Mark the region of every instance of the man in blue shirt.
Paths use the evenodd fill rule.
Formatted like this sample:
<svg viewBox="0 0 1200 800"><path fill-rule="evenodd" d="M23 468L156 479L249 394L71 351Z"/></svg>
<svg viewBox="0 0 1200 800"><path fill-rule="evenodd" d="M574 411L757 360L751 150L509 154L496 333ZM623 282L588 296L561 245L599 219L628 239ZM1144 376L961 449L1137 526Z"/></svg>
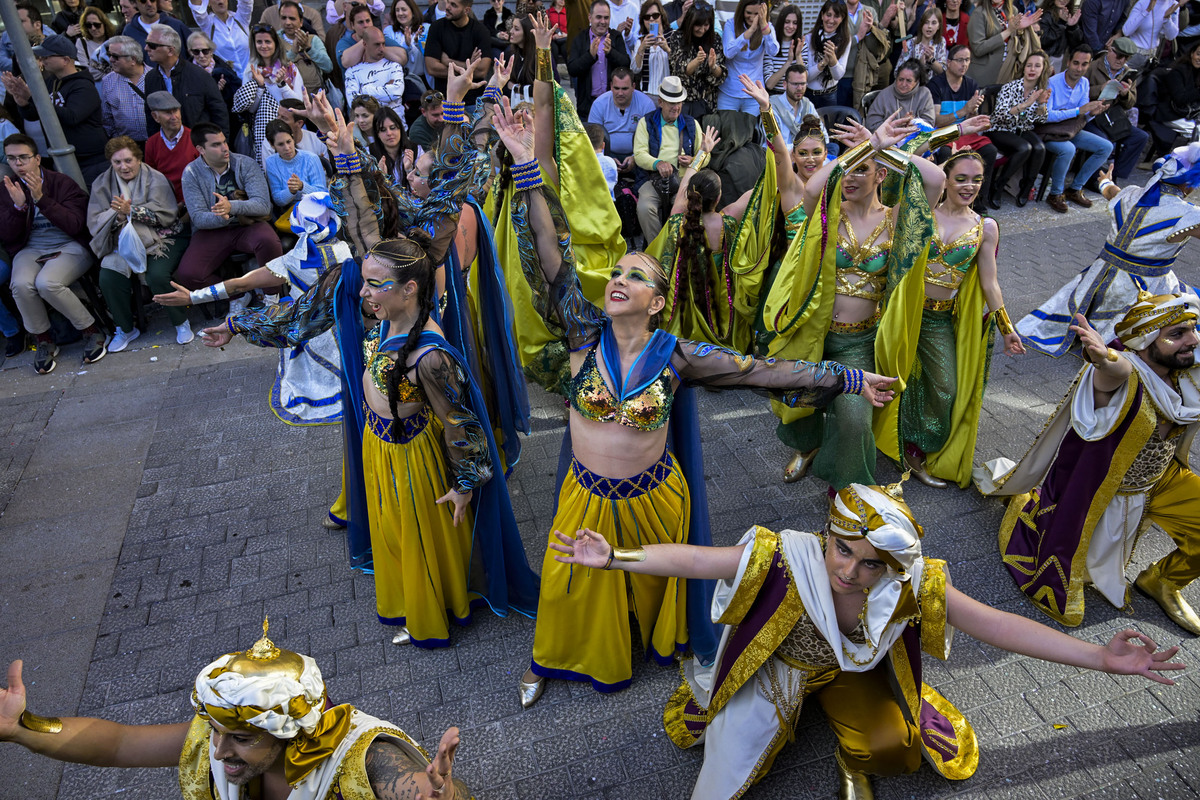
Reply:
<svg viewBox="0 0 1200 800"><path fill-rule="evenodd" d="M1086 44L1080 44L1070 50L1064 71L1051 77L1048 85L1051 95L1048 105L1047 123L1057 123L1078 120L1077 132L1065 139L1049 139L1043 134L1045 149L1052 159L1050 188L1047 203L1056 212L1067 213L1069 201L1086 208L1092 205L1082 191L1084 185L1108 159L1113 149L1113 143L1082 128L1087 120L1106 109L1109 103L1089 100L1090 83L1085 76L1092 58L1092 48ZM1064 193L1066 176L1077 150L1087 153L1087 158L1077 172L1069 190Z"/></svg>
<svg viewBox="0 0 1200 800"><path fill-rule="evenodd" d="M617 161L622 172L628 172L633 169L633 139L639 121L656 110L654 103L647 95L633 88L633 78L628 68L620 67L613 71L609 91L598 96L588 112L587 122L603 125L609 136L608 154Z"/></svg>
<svg viewBox="0 0 1200 800"><path fill-rule="evenodd" d="M157 0L133 0L139 14L126 25L123 31L123 35L127 36L144 46L147 41L152 25L161 24L169 26L179 35L181 42L186 42L191 33L190 29L179 20L164 13L160 13L158 9Z"/></svg>

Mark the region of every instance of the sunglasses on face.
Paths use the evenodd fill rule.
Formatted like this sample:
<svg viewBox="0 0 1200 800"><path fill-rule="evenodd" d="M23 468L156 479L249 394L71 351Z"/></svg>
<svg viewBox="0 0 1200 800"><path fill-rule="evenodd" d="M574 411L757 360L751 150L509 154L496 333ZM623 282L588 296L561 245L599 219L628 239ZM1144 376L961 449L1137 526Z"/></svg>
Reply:
<svg viewBox="0 0 1200 800"><path fill-rule="evenodd" d="M104 27L103 23L99 22L88 22L85 26L89 29L103 29Z"/></svg>
<svg viewBox="0 0 1200 800"><path fill-rule="evenodd" d="M190 52L195 56L205 55L209 54L213 52L213 48L192 48Z"/></svg>
<svg viewBox="0 0 1200 800"><path fill-rule="evenodd" d="M156 50L161 47L165 47L166 45L160 43L152 42L147 41L145 46L147 50L151 51Z"/></svg>
<svg viewBox="0 0 1200 800"><path fill-rule="evenodd" d="M657 12L650 12L643 16L643 19L648 20L656 20L661 19L661 14Z"/></svg>

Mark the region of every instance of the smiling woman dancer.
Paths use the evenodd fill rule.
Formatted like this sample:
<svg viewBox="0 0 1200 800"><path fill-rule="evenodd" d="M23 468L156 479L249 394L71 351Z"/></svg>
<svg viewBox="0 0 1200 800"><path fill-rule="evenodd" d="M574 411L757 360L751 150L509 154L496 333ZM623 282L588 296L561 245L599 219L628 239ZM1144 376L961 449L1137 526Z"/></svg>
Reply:
<svg viewBox="0 0 1200 800"><path fill-rule="evenodd" d="M600 309L587 300L580 289L569 227L556 194L545 187L556 180L553 158L552 80L547 35L535 29L539 47L535 93L537 141L527 116L514 116L506 106L497 113L494 126L514 161L513 180L517 190L511 205L511 221L517 233L521 265L537 311L570 351L569 430L573 451L569 472L560 491L554 528L569 530L585 527L600 530L618 546L686 541L691 512L688 486L667 443L667 425L678 390L685 384L766 389L789 404L821 406L846 390L860 393L870 402L881 404L891 398L890 379L835 364L757 360L708 343L680 340L656 326L666 302L666 276L660 263L642 253L628 253L613 266ZM667 663L689 644L685 586L672 579L636 577L627 581L615 574L565 567L546 554L531 667L520 683L520 700L528 708L541 694L547 677L591 682L598 691L611 692L626 687L632 678L629 610L636 614L646 652ZM551 179L544 185L538 163Z"/></svg>
<svg viewBox="0 0 1200 800"><path fill-rule="evenodd" d="M394 239L382 239L364 180L365 162L356 150L352 130L339 111L332 115L327 140L346 190L346 229L363 259L361 267L352 259L330 270L299 301L233 317L206 332L209 346L221 346L238 333L259 346L291 347L336 325L345 381L347 449L345 477L353 525L368 521L379 621L402 628L392 642L427 647L449 646L448 616L465 625L473 602L481 597L500 615L510 607L532 614L537 586L521 545L484 403L462 355L445 340L440 326L431 317L434 301L434 271L453 237L461 196L468 189L476 151L465 143L470 130L461 99L472 86L470 61L465 70L450 66L446 120L434 166L430 203L441 210L430 222L436 235L415 227ZM473 549L478 547L487 581L471 572ZM370 332L362 331L361 313L381 320ZM362 460L354 459L354 439Z"/></svg>
<svg viewBox="0 0 1200 800"><path fill-rule="evenodd" d="M561 565L648 575L719 580L711 613L724 626L716 662L706 667L691 660L684 665L685 681L668 701L663 722L672 741L683 749L705 743L704 762L691 797L695 800L737 798L765 775L785 743L794 738L802 704L811 696L820 704L839 742L835 752L842 800L869 800L873 795L868 774L890 776L916 771L924 758L947 779L966 779L976 771L979 753L973 729L956 708L922 681L921 651L946 660L955 628L999 649L1050 661L1172 684L1156 671L1182 669L1182 664L1168 662L1179 647L1158 652L1150 638L1131 630L1119 632L1103 647L1076 639L1028 619L991 608L951 587L946 562L922 557L921 529L895 487L851 485L836 493L824 531L812 533L752 527L736 546L719 548L655 543L632 550L613 549L601 535L586 528L569 537L557 532L552 544Z"/></svg>

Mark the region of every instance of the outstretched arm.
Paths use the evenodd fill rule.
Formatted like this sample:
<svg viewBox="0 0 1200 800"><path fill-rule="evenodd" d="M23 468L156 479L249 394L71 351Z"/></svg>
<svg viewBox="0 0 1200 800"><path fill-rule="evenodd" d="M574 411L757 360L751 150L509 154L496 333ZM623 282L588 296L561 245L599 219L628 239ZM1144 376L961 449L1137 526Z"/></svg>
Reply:
<svg viewBox="0 0 1200 800"><path fill-rule="evenodd" d="M36 753L61 761L111 767L170 767L178 765L190 723L132 726L95 718L61 718L61 731L54 733L37 732L20 725L18 721L26 708L25 688L22 681L22 660L15 660L8 668L8 689L0 689L0 741L17 743Z"/></svg>
<svg viewBox="0 0 1200 800"><path fill-rule="evenodd" d="M440 800L459 800L470 796L470 792L464 784L452 776L453 761L460 739L457 727L451 727L442 736L437 753L427 766L420 763L389 741L377 739L368 747L365 759L366 772L374 796L380 800L409 800L413 798L436 798Z"/></svg>
<svg viewBox="0 0 1200 800"><path fill-rule="evenodd" d="M1024 617L998 610L979 602L948 585L946 589L947 619L952 626L977 639L998 648L1039 659L1116 674L1139 675L1156 682L1173 686L1173 681L1157 673L1161 671L1184 669L1184 664L1168 661L1180 648L1174 647L1160 651L1149 637L1131 630L1120 631L1103 647L1080 640Z"/></svg>
<svg viewBox="0 0 1200 800"><path fill-rule="evenodd" d="M550 543L550 547L560 554L554 556L558 562L600 569L619 569L633 573L696 579L734 580L745 545L726 547L706 547L683 544L651 544L644 547L645 559L640 561L608 560L613 549L600 533L584 528L571 537L556 530L555 535L559 541Z"/></svg>
<svg viewBox="0 0 1200 800"><path fill-rule="evenodd" d="M1125 384L1133 370L1133 366L1127 360L1115 355L1082 314L1075 314L1075 323L1068 328L1080 338L1083 357L1095 367L1092 382L1095 395L1095 406L1099 408L1105 406L1115 393Z"/></svg>

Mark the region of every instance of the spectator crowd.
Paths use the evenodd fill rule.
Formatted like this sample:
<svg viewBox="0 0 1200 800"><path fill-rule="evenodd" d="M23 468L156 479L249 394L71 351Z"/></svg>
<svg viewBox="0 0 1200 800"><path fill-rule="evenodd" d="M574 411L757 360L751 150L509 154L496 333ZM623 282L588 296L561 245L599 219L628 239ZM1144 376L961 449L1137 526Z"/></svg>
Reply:
<svg viewBox="0 0 1200 800"><path fill-rule="evenodd" d="M125 348L138 334L146 294L200 289L278 258L290 246L289 209L305 194L327 190L333 161L304 110L321 91L353 121L356 138L398 188L423 198L421 156L439 139L449 64L475 64L476 101L496 59L512 68L508 93L514 106L528 101L537 64L530 15L542 11L554 25L553 68L586 124L631 246L644 246L659 236L674 205L680 174L697 155L708 125L746 153L723 156L723 207L752 187L765 157L758 102L743 87L742 76L761 83L799 169L802 139L820 129L830 158L838 153L828 131L850 119L874 129L897 110L935 129L985 115L991 125L956 142L980 154L985 172L976 212L1038 200L1060 214L1091 205L1097 174L1111 161L1115 179L1128 179L1137 166L1197 137L1200 118L1200 0L985 0L975 6L965 0L826 0L809 20L798 5L740 1L730 14L703 0L551 0L517 0L473 8L466 0L437 0L423 9L413 0L330 0L319 9L290 0L98 0L60 0L53 9L32 0L15 0L17 14L87 188L54 169L47 134L7 31L0 38L0 72L4 95L0 124L6 167L0 201L0 278L12 293L0 292L0 328L8 357L34 347L37 373L53 371L61 344L83 339L85 364ZM185 308L166 310L181 345L194 338ZM229 300L235 309L260 300L243 294Z"/></svg>

